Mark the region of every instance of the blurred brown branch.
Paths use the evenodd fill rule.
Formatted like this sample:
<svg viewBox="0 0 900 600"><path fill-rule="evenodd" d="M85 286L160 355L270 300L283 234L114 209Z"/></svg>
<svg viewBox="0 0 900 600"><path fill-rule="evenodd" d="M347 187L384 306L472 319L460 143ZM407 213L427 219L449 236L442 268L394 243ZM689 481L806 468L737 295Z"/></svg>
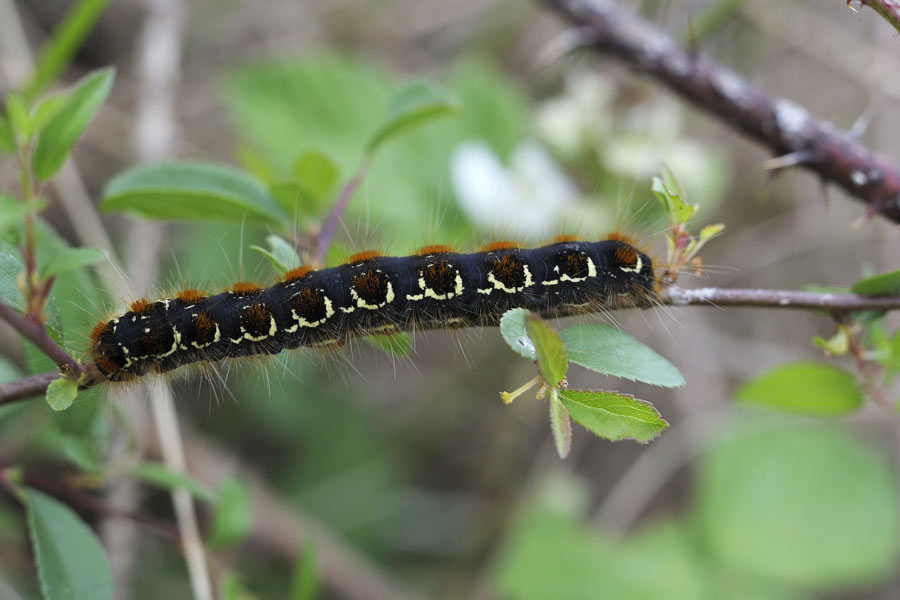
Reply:
<svg viewBox="0 0 900 600"><path fill-rule="evenodd" d="M867 215L879 214L900 224L900 169L830 123L815 119L806 109L786 99L768 95L734 72L719 65L703 55L685 50L671 37L620 6L603 0L542 0L578 28L583 43L601 52L618 57L634 70L648 74L729 125L766 146L778 157L780 166L801 165L813 171L825 180L835 183L868 205Z"/></svg>

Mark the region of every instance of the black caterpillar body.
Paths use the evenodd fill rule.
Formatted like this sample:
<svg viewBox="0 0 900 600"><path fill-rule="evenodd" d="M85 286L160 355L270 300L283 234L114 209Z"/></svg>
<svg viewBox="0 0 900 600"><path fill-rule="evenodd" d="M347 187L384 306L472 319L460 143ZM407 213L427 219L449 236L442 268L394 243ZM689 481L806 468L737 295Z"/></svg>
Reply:
<svg viewBox="0 0 900 600"><path fill-rule="evenodd" d="M123 381L151 372L165 372L190 363L261 354L273 354L291 348L339 345L350 337L424 329L496 325L505 311L518 306L547 317L619 308L650 306L656 297L653 266L649 257L625 240L616 238L593 243L566 239L535 249L520 249L514 244L498 242L477 253L462 254L444 246L428 246L412 256L387 257L368 252L353 256L347 264L318 271L302 267L287 273L284 280L266 288L240 282L224 293L207 296L197 290L184 290L173 298L156 301L138 300L120 317L98 324L92 334L92 360L98 372L110 381Z"/></svg>

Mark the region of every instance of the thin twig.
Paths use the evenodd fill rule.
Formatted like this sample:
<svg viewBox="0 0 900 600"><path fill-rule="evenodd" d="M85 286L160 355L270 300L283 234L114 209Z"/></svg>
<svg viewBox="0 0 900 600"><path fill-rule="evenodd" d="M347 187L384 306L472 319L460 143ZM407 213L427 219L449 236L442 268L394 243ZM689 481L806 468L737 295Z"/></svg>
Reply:
<svg viewBox="0 0 900 600"><path fill-rule="evenodd" d="M341 189L329 215L317 239L312 261L313 265L320 265L328 248L341 217L345 211L352 196L362 182L368 170L372 158L368 154L360 162L352 176Z"/></svg>
<svg viewBox="0 0 900 600"><path fill-rule="evenodd" d="M67 505L78 510L90 512L95 514L114 517L128 520L168 540L178 543L180 539L178 530L168 523L134 512L109 505L97 497L74 488L58 477L52 477L30 470L22 470L22 483L27 486L44 492L58 499ZM10 466L5 464L0 464L0 469Z"/></svg>
<svg viewBox="0 0 900 600"><path fill-rule="evenodd" d="M898 31L900 31L900 0L860 0L860 6L868 6L883 18ZM851 4L851 0L847 0L846 5L856 12L858 12Z"/></svg>
<svg viewBox="0 0 900 600"><path fill-rule="evenodd" d="M900 170L886 158L874 152L831 124L812 117L806 109L786 99L768 95L734 72L719 65L705 56L685 50L671 37L628 11L623 6L602 0L542 0L578 28L584 45L619 58L636 71L648 74L732 127L766 146L777 156L790 154L805 157L801 164L828 181L835 183L869 206L866 214L880 214L900 224Z"/></svg>
<svg viewBox="0 0 900 600"><path fill-rule="evenodd" d="M212 440L186 428L183 435L190 472L200 481L217 488L224 479L238 472L242 480L249 486L254 514L251 536L256 543L289 564L296 564L298 555L311 543L315 548L318 575L324 587L334 592L336 597L352 600L421 600L419 594L391 576L356 549L345 543L327 527L311 516L303 514L300 508L280 498L266 486L254 470L241 466L233 453ZM150 454L158 453L157 440L151 438L146 440Z"/></svg>
<svg viewBox="0 0 900 600"><path fill-rule="evenodd" d="M900 310L900 296L865 296L850 294L772 289L718 288L711 287L694 289L687 289L673 286L664 291L660 300L662 304L673 306L710 306L805 310L822 311L834 316L842 316L855 311L874 310ZM0 405L26 399L21 388L35 395L41 394L46 386L41 378L46 378L46 384L58 375L58 371L38 375L12 383L0 385ZM86 382L83 387L92 387L102 382L102 378L93 378Z"/></svg>
<svg viewBox="0 0 900 600"><path fill-rule="evenodd" d="M52 371L26 377L12 382L0 384L0 405L9 404L43 395L51 382L60 376L59 371Z"/></svg>
<svg viewBox="0 0 900 600"><path fill-rule="evenodd" d="M62 370L67 371L76 377L80 376L83 371L82 366L51 339L43 325L23 316L8 306L0 304L0 317L56 363Z"/></svg>
<svg viewBox="0 0 900 600"><path fill-rule="evenodd" d="M685 289L674 286L667 289L663 296L663 303L676 306L705 305L812 310L820 310L835 314L866 310L900 310L900 296L864 296L853 294L830 293L769 289L721 288L710 287L695 289Z"/></svg>

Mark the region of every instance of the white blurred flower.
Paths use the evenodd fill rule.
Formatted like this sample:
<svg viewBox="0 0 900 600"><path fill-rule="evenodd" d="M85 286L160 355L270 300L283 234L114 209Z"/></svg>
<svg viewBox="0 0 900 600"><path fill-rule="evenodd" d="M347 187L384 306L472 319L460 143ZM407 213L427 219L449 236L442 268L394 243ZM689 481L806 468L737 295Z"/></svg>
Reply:
<svg viewBox="0 0 900 600"><path fill-rule="evenodd" d="M560 95L547 101L539 108L536 118L536 128L538 135L563 156L574 157L593 145L596 140L605 136L612 126L610 117L612 101L615 90L611 82L588 71L580 70L567 77L565 91Z"/></svg>
<svg viewBox="0 0 900 600"><path fill-rule="evenodd" d="M484 230L531 239L545 238L556 232L557 217L577 202L579 195L577 190L556 165L542 146L532 141L524 142L513 151L508 168L504 166L491 148L483 141L467 141L459 145L452 154L450 167L451 183L462 210L475 225Z"/></svg>

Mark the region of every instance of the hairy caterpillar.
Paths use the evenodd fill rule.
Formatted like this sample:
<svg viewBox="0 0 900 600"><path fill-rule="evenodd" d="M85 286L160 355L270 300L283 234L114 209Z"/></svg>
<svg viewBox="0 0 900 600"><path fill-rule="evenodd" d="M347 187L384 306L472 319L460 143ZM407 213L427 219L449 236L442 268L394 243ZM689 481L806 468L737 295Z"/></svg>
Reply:
<svg viewBox="0 0 900 600"><path fill-rule="evenodd" d="M448 246L428 246L407 257L387 257L371 251L353 255L346 264L317 271L303 266L286 273L282 280L266 289L251 283L236 283L227 291L209 296L197 290L183 290L174 297L156 301L138 300L120 317L97 324L91 335L91 356L97 371L110 381L124 381L149 372L165 372L190 363L261 354L271 354L298 347L341 345L348 337L421 329L496 325L505 311L519 306L548 317L629 307L647 307L654 301L656 281L651 259L620 235L598 242L584 242L561 236L549 245L525 250L510 242L497 242L471 254L456 253Z"/></svg>

